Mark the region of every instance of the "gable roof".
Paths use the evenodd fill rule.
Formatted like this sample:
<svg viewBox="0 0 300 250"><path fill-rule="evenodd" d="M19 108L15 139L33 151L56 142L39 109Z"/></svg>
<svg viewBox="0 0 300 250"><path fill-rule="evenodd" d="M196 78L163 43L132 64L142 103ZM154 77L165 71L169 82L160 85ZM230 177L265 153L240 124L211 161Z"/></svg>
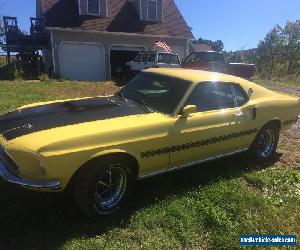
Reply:
<svg viewBox="0 0 300 250"><path fill-rule="evenodd" d="M45 18L46 26L48 27L75 28L86 30L133 33L148 34L152 35L179 36L189 38L194 38L190 28L188 26L173 0L163 0L163 22L157 23L141 21L140 20L132 3L127 0L107 0L108 10L108 16L106 17L79 15L78 6L78 0L40 0L41 16Z"/></svg>

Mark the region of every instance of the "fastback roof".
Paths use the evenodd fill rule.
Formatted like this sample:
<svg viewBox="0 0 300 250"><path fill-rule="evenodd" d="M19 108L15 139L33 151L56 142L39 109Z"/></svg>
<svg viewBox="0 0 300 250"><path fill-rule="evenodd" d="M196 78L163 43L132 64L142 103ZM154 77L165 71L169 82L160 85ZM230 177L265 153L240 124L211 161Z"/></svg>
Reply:
<svg viewBox="0 0 300 250"><path fill-rule="evenodd" d="M238 83L243 82L247 82L244 79L230 75L222 74L223 73L212 72L200 70L185 69L179 68L153 68L145 70L145 72L149 72L161 74L173 77L179 78L196 83L207 81L218 81L218 80L226 82L236 82Z"/></svg>
<svg viewBox="0 0 300 250"><path fill-rule="evenodd" d="M87 30L118 32L139 33L143 34L187 37L188 38L193 38L193 34L176 6L174 0L163 0L163 23L155 23L140 21L132 3L127 0L107 0L108 8L108 17L88 16L80 16L78 9L78 0L38 0L41 4L41 11L42 15L45 19L47 28L48 27L75 28Z"/></svg>

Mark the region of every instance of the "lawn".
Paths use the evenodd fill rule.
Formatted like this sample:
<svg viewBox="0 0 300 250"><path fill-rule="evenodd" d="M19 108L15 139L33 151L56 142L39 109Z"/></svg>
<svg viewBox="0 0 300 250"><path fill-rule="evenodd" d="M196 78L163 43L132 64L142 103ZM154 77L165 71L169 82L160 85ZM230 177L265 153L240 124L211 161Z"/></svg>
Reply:
<svg viewBox="0 0 300 250"><path fill-rule="evenodd" d="M0 231L0 249L192 249L239 249L239 234L298 234L298 241L300 233L300 121L295 127L284 134L281 138L276 162L263 166L258 166L246 161L244 154L212 162L166 175L153 178L138 182L132 198L130 208L112 221L105 221L97 224L88 220L79 212L71 198L66 194L48 194L28 191L0 182ZM102 95L112 94L119 88L111 83L81 83L48 81L50 82L0 82L0 113L31 102L74 97ZM288 84L267 83L261 80L260 83L270 88L300 95L300 83Z"/></svg>

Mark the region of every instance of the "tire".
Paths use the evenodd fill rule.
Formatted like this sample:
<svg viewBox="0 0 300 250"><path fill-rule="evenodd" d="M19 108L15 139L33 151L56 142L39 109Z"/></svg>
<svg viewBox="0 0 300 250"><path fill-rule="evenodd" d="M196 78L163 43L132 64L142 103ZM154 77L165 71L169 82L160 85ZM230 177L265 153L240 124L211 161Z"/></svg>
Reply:
<svg viewBox="0 0 300 250"><path fill-rule="evenodd" d="M92 161L82 168L75 179L73 189L75 201L82 212L90 218L95 220L109 217L118 213L126 204L133 188L136 178L133 166L134 162L127 157L121 156L110 156Z"/></svg>
<svg viewBox="0 0 300 250"><path fill-rule="evenodd" d="M279 127L274 123L269 123L260 130L250 148L249 151L252 160L253 160L258 163L263 163L268 162L274 160L276 153L277 148L279 139Z"/></svg>

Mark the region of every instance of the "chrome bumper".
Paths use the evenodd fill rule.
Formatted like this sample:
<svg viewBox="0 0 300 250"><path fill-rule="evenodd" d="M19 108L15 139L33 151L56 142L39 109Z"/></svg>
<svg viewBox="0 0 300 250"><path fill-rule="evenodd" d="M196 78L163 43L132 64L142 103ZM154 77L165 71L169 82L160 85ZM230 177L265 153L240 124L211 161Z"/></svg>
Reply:
<svg viewBox="0 0 300 250"><path fill-rule="evenodd" d="M4 180L4 181L28 188L41 189L55 190L60 189L60 182L56 181L41 182L37 181L32 181L26 180L20 177L15 176L8 172L2 162L0 162L0 178L1 176Z"/></svg>

